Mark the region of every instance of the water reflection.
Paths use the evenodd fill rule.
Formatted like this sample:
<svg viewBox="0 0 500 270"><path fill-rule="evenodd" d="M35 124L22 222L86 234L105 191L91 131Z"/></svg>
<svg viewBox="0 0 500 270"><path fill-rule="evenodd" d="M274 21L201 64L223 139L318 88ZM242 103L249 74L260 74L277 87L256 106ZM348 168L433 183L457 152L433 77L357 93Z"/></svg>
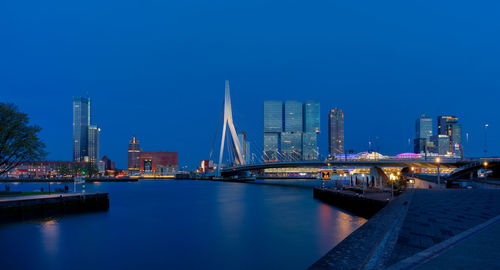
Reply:
<svg viewBox="0 0 500 270"><path fill-rule="evenodd" d="M60 230L58 221L54 219L50 219L50 220L43 221L40 225L40 231L41 233L43 246L45 250L47 255L51 255L54 256L58 254L59 240L59 236Z"/></svg>

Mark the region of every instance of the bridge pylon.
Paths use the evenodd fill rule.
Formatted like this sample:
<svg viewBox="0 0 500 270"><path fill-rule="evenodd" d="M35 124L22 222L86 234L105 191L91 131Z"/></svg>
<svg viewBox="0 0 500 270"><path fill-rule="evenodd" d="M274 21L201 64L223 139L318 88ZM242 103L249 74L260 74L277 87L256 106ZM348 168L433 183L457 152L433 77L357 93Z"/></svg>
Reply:
<svg viewBox="0 0 500 270"><path fill-rule="evenodd" d="M223 129L220 149L218 166L217 167L217 176L220 176L223 154L224 147L226 134L226 127L229 127L231 139L232 139L232 147L234 151L236 164L241 165L245 165L245 161L243 158L241 148L240 150L241 145L239 140L237 134L233 121L231 103L230 94L229 81L226 79L225 84L224 112Z"/></svg>

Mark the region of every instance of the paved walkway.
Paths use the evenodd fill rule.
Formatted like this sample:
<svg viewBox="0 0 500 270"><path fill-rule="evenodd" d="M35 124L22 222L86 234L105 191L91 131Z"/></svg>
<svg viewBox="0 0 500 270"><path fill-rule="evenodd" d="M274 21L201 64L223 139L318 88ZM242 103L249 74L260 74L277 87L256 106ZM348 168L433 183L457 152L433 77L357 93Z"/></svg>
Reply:
<svg viewBox="0 0 500 270"><path fill-rule="evenodd" d="M496 222L495 224L476 234L450 248L435 258L416 268L420 270L429 270L433 269L440 270L453 268L454 269L500 269L500 262L498 259L500 252L500 243L499 239L500 233L500 222Z"/></svg>
<svg viewBox="0 0 500 270"><path fill-rule="evenodd" d="M389 204L361 227L350 235L321 259L313 265L310 269L384 269L388 267L392 269L413 269L417 266L421 269L500 269L500 265L496 258L500 251L500 189L445 190L427 189L416 189L409 191ZM413 260L410 264L407 260Z"/></svg>
<svg viewBox="0 0 500 270"><path fill-rule="evenodd" d="M15 196L7 197L2 197L0 198L0 202L7 202L25 200L40 199L53 198L73 196L77 195L81 195L81 193L64 193L58 194L60 193L53 193L55 194L37 195Z"/></svg>
<svg viewBox="0 0 500 270"><path fill-rule="evenodd" d="M500 215L500 192L497 190L478 189L474 190L415 190L413 200L409 208L390 259L386 265L390 265L413 255L460 233Z"/></svg>

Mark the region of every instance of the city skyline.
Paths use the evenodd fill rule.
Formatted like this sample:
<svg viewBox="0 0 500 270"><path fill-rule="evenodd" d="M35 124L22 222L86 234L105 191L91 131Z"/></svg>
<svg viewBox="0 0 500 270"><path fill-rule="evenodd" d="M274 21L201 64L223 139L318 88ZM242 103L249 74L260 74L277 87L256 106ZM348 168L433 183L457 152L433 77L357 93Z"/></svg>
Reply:
<svg viewBox="0 0 500 270"><path fill-rule="evenodd" d="M495 101L500 98L500 83L496 75L500 61L500 37L496 34L499 23L495 12L498 3L476 7L449 1L434 3L398 3L400 12L394 12L393 3L353 2L324 2L305 7L296 3L287 3L290 12L276 14L284 2L242 4L218 2L206 13L201 12L198 5L179 2L147 3L139 7L128 2L117 13L109 14L117 3L88 1L84 12L79 12L75 3L55 3L41 13L38 7L9 1L0 10L0 22L8 26L4 30L5 42L1 42L0 85L2 101L14 103L36 123L42 126L41 139L46 142L49 160L71 160L71 105L68 101L74 96L91 95L96 122L102 128L101 153L116 161L118 168L127 168L126 147L133 134L142 140L144 148L179 152L179 161L193 169L203 160L208 158L222 102L224 79L231 79L233 111L238 130L247 131L247 138L255 145L262 145L261 103L265 100L318 100L322 104L321 115L324 119L333 106L342 108L346 117L345 133L347 149L363 150L378 137L380 152L392 154L408 150L408 138L414 138L414 120L424 112L429 115L457 115L469 137L468 156L484 155L484 125L488 124L488 155L499 155L500 143L494 139L500 135L500 121L497 116ZM323 120L319 145L324 154L327 148L327 123ZM262 18L248 26L255 16ZM248 9L256 11L251 17Z"/></svg>

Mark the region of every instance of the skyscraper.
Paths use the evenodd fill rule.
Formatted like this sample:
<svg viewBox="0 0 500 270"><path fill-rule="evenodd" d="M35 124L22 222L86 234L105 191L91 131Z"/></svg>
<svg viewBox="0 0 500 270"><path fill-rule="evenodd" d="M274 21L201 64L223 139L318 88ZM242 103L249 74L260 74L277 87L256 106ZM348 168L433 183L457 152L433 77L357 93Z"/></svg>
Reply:
<svg viewBox="0 0 500 270"><path fill-rule="evenodd" d="M416 136L414 142L414 152L417 153L422 153L427 151L428 147L430 147L431 140L430 139L433 134L432 122L432 118L430 117L426 117L425 114L422 114L421 117L416 120Z"/></svg>
<svg viewBox="0 0 500 270"><path fill-rule="evenodd" d="M73 161L79 162L85 161L85 157L88 157L88 134L90 122L90 99L81 97L74 97L73 100Z"/></svg>
<svg viewBox="0 0 500 270"><path fill-rule="evenodd" d="M328 134L329 154L332 158L337 155L344 154L344 115L341 109L335 108L330 111L329 117L328 128Z"/></svg>
<svg viewBox="0 0 500 270"><path fill-rule="evenodd" d="M303 104L297 101L285 101L284 104L284 132L302 132L303 130Z"/></svg>
<svg viewBox="0 0 500 270"><path fill-rule="evenodd" d="M304 131L302 135L302 154L303 160L316 160L318 157L317 137L320 132L320 103L317 101L309 100L304 103L303 108L303 112L304 118L303 123L304 127Z"/></svg>
<svg viewBox="0 0 500 270"><path fill-rule="evenodd" d="M264 161L275 161L279 160L280 135L283 130L283 103L280 101L275 101L272 100L268 101L264 101L263 112L264 124L263 131L264 129L263 147Z"/></svg>
<svg viewBox="0 0 500 270"><path fill-rule="evenodd" d="M99 128L95 125L89 125L88 132L88 152L89 162L96 163L99 159L99 143L100 128Z"/></svg>
<svg viewBox="0 0 500 270"><path fill-rule="evenodd" d="M139 163L140 147L139 142L134 135L132 139L129 143L128 152L128 171L131 172L138 172L139 170Z"/></svg>
<svg viewBox="0 0 500 270"><path fill-rule="evenodd" d="M317 142L317 135L320 131L320 103L316 101L308 101L304 104L297 101L265 101L264 106L264 161L275 161L279 160L284 161L313 160L317 159L318 155Z"/></svg>
<svg viewBox="0 0 500 270"><path fill-rule="evenodd" d="M99 141L100 129L95 125L91 125L91 113L90 98L74 97L73 100L73 161L78 162L92 162L97 163L99 159Z"/></svg>
<svg viewBox="0 0 500 270"><path fill-rule="evenodd" d="M458 118L454 116L438 116L438 135L445 135L449 136L449 143L448 152L457 155L461 155L462 148L461 133L461 126L458 122Z"/></svg>
<svg viewBox="0 0 500 270"><path fill-rule="evenodd" d="M304 110L304 132L313 132L317 134L320 133L320 103L317 101L315 101L310 100L305 102L303 112Z"/></svg>

